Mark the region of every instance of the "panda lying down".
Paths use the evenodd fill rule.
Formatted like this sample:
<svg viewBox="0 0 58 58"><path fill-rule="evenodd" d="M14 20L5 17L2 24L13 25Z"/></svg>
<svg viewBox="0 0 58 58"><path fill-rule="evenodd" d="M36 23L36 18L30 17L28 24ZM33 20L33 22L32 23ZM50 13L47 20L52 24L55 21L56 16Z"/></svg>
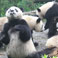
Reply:
<svg viewBox="0 0 58 58"><path fill-rule="evenodd" d="M49 58L51 56L52 57L53 56L57 56L58 55L57 52L58 54L57 50L58 52L58 48L55 47L47 48L39 52L35 49L34 45L31 38L31 31L28 26L24 25L19 25L21 24L17 25L9 30L8 33L10 40L9 44L7 45L6 52L9 58L42 58L42 55L47 54ZM55 53L56 51L57 53Z"/></svg>

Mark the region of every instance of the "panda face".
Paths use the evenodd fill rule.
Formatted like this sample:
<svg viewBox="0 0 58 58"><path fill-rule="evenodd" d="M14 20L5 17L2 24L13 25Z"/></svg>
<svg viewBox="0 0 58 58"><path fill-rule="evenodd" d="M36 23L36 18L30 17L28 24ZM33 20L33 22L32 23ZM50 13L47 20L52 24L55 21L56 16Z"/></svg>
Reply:
<svg viewBox="0 0 58 58"><path fill-rule="evenodd" d="M43 31L44 30L44 26L42 21L39 17L36 22L35 27L34 29L38 32Z"/></svg>
<svg viewBox="0 0 58 58"><path fill-rule="evenodd" d="M18 7L13 6L9 8L6 12L6 17L10 18L8 19L14 18L19 19L17 18L22 18L23 13L22 12Z"/></svg>

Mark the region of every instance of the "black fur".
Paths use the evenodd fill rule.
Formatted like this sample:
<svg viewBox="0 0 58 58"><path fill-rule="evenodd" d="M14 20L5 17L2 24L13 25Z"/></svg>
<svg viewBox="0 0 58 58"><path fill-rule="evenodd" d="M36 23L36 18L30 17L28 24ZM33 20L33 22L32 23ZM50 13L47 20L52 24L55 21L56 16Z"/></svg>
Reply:
<svg viewBox="0 0 58 58"><path fill-rule="evenodd" d="M53 50L57 47L51 47L53 48L48 48L36 53L31 54L26 57L27 58L42 58L42 57L45 53L47 55L51 53L52 51L53 53ZM48 58L50 58L49 55Z"/></svg>
<svg viewBox="0 0 58 58"><path fill-rule="evenodd" d="M7 45L8 44L10 40L8 34L8 30L16 25L20 24L23 25L27 25L27 26L29 25L25 22L27 21L25 21L22 19L23 20L17 19L13 19L11 20L7 23L5 24L3 30L0 35L0 41L5 44ZM3 38L3 36L4 36L4 37Z"/></svg>
<svg viewBox="0 0 58 58"><path fill-rule="evenodd" d="M38 24L41 20L39 17L36 22Z"/></svg>
<svg viewBox="0 0 58 58"><path fill-rule="evenodd" d="M52 20L50 25L49 28L48 36L49 38L53 36L58 34L57 28L56 25L58 21L58 18L54 17L56 18L52 18L54 19Z"/></svg>
<svg viewBox="0 0 58 58"><path fill-rule="evenodd" d="M31 35L31 31L29 27L29 26L24 25L20 24L18 25L16 25L12 30L12 32L15 31L13 32L18 31L19 33L19 38L21 41L26 43L29 39L30 40Z"/></svg>
<svg viewBox="0 0 58 58"><path fill-rule="evenodd" d="M45 29L48 29L51 24L51 20L52 21L54 17L58 16L58 3L56 3L49 9L48 10L45 15L45 17L47 20L45 27Z"/></svg>
<svg viewBox="0 0 58 58"><path fill-rule="evenodd" d="M24 8L21 7L20 10L21 8L22 12L24 12Z"/></svg>
<svg viewBox="0 0 58 58"><path fill-rule="evenodd" d="M56 26L56 22L54 21L52 21L49 27L48 37L50 38L51 37L55 35L56 35L57 30Z"/></svg>

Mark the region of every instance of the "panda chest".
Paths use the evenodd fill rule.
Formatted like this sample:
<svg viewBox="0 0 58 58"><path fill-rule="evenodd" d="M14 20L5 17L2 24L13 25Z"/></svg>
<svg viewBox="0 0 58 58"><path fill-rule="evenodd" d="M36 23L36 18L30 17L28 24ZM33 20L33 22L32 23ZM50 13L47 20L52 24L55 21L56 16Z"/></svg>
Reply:
<svg viewBox="0 0 58 58"><path fill-rule="evenodd" d="M9 44L7 48L7 53L13 58L24 58L26 56L25 51L25 49L23 48L25 48L23 44L20 40L19 38L18 40L18 36L15 35L14 37L12 36Z"/></svg>

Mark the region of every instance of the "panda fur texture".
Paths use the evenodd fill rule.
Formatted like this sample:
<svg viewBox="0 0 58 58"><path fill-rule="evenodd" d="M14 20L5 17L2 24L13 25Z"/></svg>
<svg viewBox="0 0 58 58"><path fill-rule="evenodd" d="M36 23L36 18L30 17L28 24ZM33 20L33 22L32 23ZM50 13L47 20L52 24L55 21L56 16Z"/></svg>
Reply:
<svg viewBox="0 0 58 58"><path fill-rule="evenodd" d="M20 18L21 19L23 15L23 13L21 9L15 6L10 7L6 12L6 15L8 19L15 18L15 19L19 19Z"/></svg>
<svg viewBox="0 0 58 58"><path fill-rule="evenodd" d="M37 50L35 48L31 38L31 31L28 26L24 25L16 25L16 26L12 28L8 31L8 36L9 34L10 41L7 47L6 52L9 58L42 58L42 55L47 54L49 58L50 58L51 55L51 57L54 56L55 49L58 49L56 47L48 48L45 49L39 52L37 52Z"/></svg>
<svg viewBox="0 0 58 58"><path fill-rule="evenodd" d="M51 20L52 21L54 17L58 16L58 3L54 1L50 2L48 2L44 4L44 5L37 9L37 14L38 14L40 18L46 18L47 22L46 21L45 29L48 29L50 24L51 24Z"/></svg>
<svg viewBox="0 0 58 58"><path fill-rule="evenodd" d="M0 17L0 28L1 30L0 31L2 31L2 29L5 23L8 22L8 19L16 18L17 19L21 19L23 15L22 9L15 6L10 7L6 12L6 16L8 17Z"/></svg>
<svg viewBox="0 0 58 58"><path fill-rule="evenodd" d="M56 47L56 49L54 49L54 51L51 55L57 56L58 58L58 35L56 35L48 39L45 46L48 48Z"/></svg>
<svg viewBox="0 0 58 58"><path fill-rule="evenodd" d="M48 38L49 38L55 35L58 35L58 17L54 17L52 21L51 22L48 33Z"/></svg>
<svg viewBox="0 0 58 58"><path fill-rule="evenodd" d="M43 22L39 17L27 15L23 15L23 17L22 17L28 24L32 31L33 30L34 30L38 32L43 31L43 30L44 29Z"/></svg>
<svg viewBox="0 0 58 58"><path fill-rule="evenodd" d="M9 8L6 12L6 17L4 18L3 16L3 18L5 21L4 22L9 20L13 18L20 19L24 19L28 24L32 31L33 30L34 30L38 32L42 31L44 28L42 20L38 17L34 16L27 15L23 15L23 13L21 9L17 7L13 6ZM7 16L8 19L6 19ZM2 22L2 21L1 20L1 22ZM4 23L3 22L3 24L4 24Z"/></svg>
<svg viewBox="0 0 58 58"><path fill-rule="evenodd" d="M56 35L52 37L47 40L46 45L48 48L53 47L58 47L58 35Z"/></svg>
<svg viewBox="0 0 58 58"><path fill-rule="evenodd" d="M2 31L4 24L8 22L8 21L7 17L0 17L0 31Z"/></svg>
<svg viewBox="0 0 58 58"><path fill-rule="evenodd" d="M4 27L0 35L0 40L1 42L0 43L3 43L7 45L8 44L10 40L8 34L8 30L16 25L20 24L24 24L28 25L25 20L20 19L21 17L21 15L19 19L18 14L20 15L22 12L20 9L14 6L12 7L10 7L6 12L6 17L8 18L8 22L4 24ZM16 12L17 12L17 13L16 14ZM22 21L22 22L21 23L21 21Z"/></svg>

